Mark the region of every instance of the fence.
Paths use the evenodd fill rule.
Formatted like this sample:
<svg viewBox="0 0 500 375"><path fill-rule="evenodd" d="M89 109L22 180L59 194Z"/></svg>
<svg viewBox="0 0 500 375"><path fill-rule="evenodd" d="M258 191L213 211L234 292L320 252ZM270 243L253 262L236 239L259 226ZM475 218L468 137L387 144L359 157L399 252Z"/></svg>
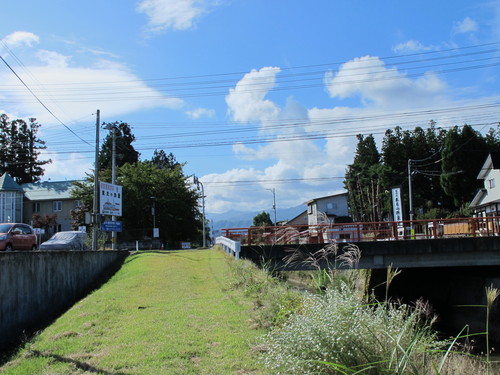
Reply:
<svg viewBox="0 0 500 375"><path fill-rule="evenodd" d="M268 244L297 244L326 243L334 241L343 242L380 241L415 239L432 239L461 237L500 236L500 216L491 216L489 217L480 217L402 221L364 222L329 224L282 226L258 227L223 229L222 232L226 238L239 242L243 245Z"/></svg>

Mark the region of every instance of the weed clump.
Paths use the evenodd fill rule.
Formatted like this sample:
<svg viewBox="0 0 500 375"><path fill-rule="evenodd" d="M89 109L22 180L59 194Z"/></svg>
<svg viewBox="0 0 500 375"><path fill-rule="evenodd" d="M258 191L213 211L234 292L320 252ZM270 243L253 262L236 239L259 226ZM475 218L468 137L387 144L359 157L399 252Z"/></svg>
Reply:
<svg viewBox="0 0 500 375"><path fill-rule="evenodd" d="M302 312L291 317L285 325L270 331L265 340L266 352L261 356L267 368L277 373L296 374L337 374L340 367L344 368L345 373L353 373L360 370L365 374L402 374L408 369L416 367L424 353L438 349L439 344L429 324L421 319L423 314L404 305L388 304L366 305L346 283L339 288L330 288L322 295L306 295Z"/></svg>

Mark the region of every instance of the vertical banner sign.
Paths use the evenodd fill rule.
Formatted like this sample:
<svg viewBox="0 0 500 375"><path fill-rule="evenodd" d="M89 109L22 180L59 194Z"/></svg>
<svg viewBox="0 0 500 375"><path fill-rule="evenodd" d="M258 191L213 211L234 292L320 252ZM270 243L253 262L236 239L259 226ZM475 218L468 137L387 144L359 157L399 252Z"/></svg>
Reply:
<svg viewBox="0 0 500 375"><path fill-rule="evenodd" d="M112 184L104 182L100 182L100 213L103 215L122 216L122 186Z"/></svg>
<svg viewBox="0 0 500 375"><path fill-rule="evenodd" d="M394 221L399 221L398 226L403 226L402 220L403 220L402 210L401 193L401 188L397 187L398 188L392 188L392 201L393 211Z"/></svg>

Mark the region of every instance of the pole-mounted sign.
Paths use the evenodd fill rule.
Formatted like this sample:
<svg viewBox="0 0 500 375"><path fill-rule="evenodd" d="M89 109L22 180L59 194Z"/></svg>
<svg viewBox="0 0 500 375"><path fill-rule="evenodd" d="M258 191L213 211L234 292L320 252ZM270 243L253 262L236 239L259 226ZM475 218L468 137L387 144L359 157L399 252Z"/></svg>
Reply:
<svg viewBox="0 0 500 375"><path fill-rule="evenodd" d="M100 181L100 213L103 215L122 216L122 186L112 184Z"/></svg>

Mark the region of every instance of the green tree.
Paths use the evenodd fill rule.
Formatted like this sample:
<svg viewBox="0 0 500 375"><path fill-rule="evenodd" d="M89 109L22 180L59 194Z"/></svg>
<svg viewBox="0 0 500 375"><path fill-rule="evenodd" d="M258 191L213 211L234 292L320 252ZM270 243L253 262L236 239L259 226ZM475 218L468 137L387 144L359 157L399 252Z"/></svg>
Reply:
<svg viewBox="0 0 500 375"><path fill-rule="evenodd" d="M116 141L116 168L120 167L127 163L134 163L139 161L140 153L136 151L132 144L136 139L130 126L126 123L117 121L113 123L103 123L103 126L109 126L114 128L116 133L115 143ZM105 139L102 145L99 157L99 170L107 169L111 169L112 165L112 150L113 130L110 130Z"/></svg>
<svg viewBox="0 0 500 375"><path fill-rule="evenodd" d="M155 166L161 169L170 169L172 170L184 166L180 163L178 162L177 161L175 157L172 153L166 154L164 150L155 150L152 158L151 161Z"/></svg>
<svg viewBox="0 0 500 375"><path fill-rule="evenodd" d="M42 150L46 149L45 142L37 137L38 130L40 126L33 117L27 122L21 119L11 120L3 113L0 117L0 170L2 174L8 172L18 184L36 182L40 180L44 173L43 166L51 162L51 160L38 160Z"/></svg>
<svg viewBox="0 0 500 375"><path fill-rule="evenodd" d="M273 223L268 212L263 211L255 216L253 219L253 227L258 227L273 226Z"/></svg>
<svg viewBox="0 0 500 375"><path fill-rule="evenodd" d="M376 146L373 135L366 136L358 135L358 142L353 163L348 165L344 181L344 185L349 194L349 204L354 220L359 221L381 221L388 210L388 200L389 194L387 188L387 178L389 171L381 162L381 158Z"/></svg>
<svg viewBox="0 0 500 375"><path fill-rule="evenodd" d="M480 181L477 180L477 176L488 152L488 146L481 134L468 125L464 125L462 129L457 126L448 131L446 137L442 154L442 164L441 185L447 195L453 199L454 209L457 209L466 203L470 202L477 190L481 186Z"/></svg>
<svg viewBox="0 0 500 375"><path fill-rule="evenodd" d="M172 247L181 241L201 242L202 219L198 207L198 193L189 187L181 167L173 169L159 168L150 161L141 161L134 163L127 163L117 169L117 184L123 186L123 216L119 218L123 225L123 232L118 235L118 241L142 240L152 237L153 225L153 217L151 209L155 204L155 226L159 228L161 241L168 244ZM88 174L85 181L75 182L71 197L82 201L82 206L72 211L73 227L84 224L85 212L90 211L93 204L94 175ZM110 169L100 171L100 180L105 181L110 181Z"/></svg>

